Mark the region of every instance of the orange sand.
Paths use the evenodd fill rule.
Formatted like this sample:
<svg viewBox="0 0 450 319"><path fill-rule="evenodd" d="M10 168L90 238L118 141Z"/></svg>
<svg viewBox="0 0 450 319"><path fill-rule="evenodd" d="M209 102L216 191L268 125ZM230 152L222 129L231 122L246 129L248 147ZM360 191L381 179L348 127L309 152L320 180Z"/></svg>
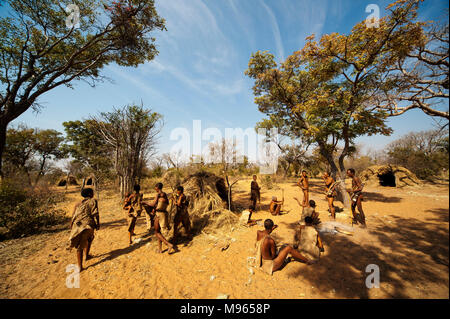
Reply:
<svg viewBox="0 0 450 319"><path fill-rule="evenodd" d="M141 216L136 228L137 237L142 237L142 241L129 247L127 243L126 222L117 197L102 193L100 202L101 226L92 247L93 258L86 263L87 269L81 273L80 288L66 288L67 265L76 263L75 250L65 251L69 230L65 229L20 239L0 242L0 298L215 298L220 294L226 294L231 298L449 298L449 208L448 185L427 185L420 188L399 189L376 187L366 188L364 206L368 226L367 230L354 226L354 236L328 234L324 236L325 252L318 264L311 266L298 262L291 262L283 269L269 276L257 270L251 275L246 258L254 255L254 242L259 225L248 228L236 226L235 230L222 239L216 239L206 234L197 235L191 243L179 246L180 252L171 255L155 253L157 243L154 236L145 236L145 219ZM277 186L284 188L287 214L273 217L267 211L268 202L272 195L281 196L281 189L268 190L262 189L263 210L253 216L258 219L272 218L279 228L272 234L278 244L292 242L293 232L301 211L292 197L303 198L294 180ZM321 179L311 181L311 198L316 201L322 222L329 220ZM365 287L365 269L368 264L376 264L380 267L381 287L369 289ZM250 179L241 181L235 187L234 200L243 206L248 206ZM70 213L79 195L74 187L63 207ZM349 221L339 213L338 221ZM228 249L220 251L226 244L230 244ZM145 194L147 199L154 194Z"/></svg>

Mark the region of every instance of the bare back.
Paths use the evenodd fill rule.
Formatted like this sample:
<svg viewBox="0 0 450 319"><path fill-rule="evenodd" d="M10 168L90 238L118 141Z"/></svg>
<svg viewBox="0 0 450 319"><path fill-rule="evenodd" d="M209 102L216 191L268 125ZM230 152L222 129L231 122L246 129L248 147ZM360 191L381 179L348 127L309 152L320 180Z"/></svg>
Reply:
<svg viewBox="0 0 450 319"><path fill-rule="evenodd" d="M261 245L261 254L263 259L266 260L273 260L276 256L276 246L274 240L264 231L257 231L257 241L263 240L262 244Z"/></svg>

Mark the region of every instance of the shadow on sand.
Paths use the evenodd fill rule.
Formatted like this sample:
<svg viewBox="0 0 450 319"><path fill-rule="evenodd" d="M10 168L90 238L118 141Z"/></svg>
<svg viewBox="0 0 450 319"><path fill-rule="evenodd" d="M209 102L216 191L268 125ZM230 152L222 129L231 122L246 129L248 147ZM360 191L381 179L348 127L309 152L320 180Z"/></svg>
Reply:
<svg viewBox="0 0 450 319"><path fill-rule="evenodd" d="M289 276L301 278L320 290L326 292L334 289L339 297L350 298L368 298L369 296L365 282L367 274L364 269L370 264L378 265L380 272L380 289L386 292L392 298L410 298L407 289L428 283L435 283L448 286L448 272L442 271L442 266L437 265L433 266L433 262L448 267L449 257L449 239L448 225L442 224L445 213L448 222L448 210L436 210L430 212L437 215L439 223L426 223L417 219L407 219L396 216L390 216L394 220L389 224L369 227L367 231L386 248L382 250L368 242L356 243L346 236L340 235L323 234L322 237L326 245L327 255L323 256L318 264L310 267L302 267L301 271L295 271ZM286 227L295 229L296 225L286 223ZM390 285L389 294L386 290L386 285ZM336 278L335 282L329 278Z"/></svg>

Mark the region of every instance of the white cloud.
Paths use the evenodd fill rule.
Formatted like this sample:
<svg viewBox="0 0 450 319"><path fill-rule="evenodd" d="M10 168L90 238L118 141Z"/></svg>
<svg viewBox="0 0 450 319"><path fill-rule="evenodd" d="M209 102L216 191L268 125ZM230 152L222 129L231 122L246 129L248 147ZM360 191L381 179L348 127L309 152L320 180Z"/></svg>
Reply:
<svg viewBox="0 0 450 319"><path fill-rule="evenodd" d="M284 61L284 55L285 57L284 51L280 30L278 25L277 20L272 10L265 4L263 0L261 0L261 3L267 12L269 16L272 27L273 33L275 40L277 51L278 58L282 61Z"/></svg>

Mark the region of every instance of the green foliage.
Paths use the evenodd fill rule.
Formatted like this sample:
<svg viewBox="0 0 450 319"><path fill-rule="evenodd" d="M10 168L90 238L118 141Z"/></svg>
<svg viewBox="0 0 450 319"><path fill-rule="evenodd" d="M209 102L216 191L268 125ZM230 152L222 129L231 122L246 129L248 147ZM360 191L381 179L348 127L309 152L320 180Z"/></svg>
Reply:
<svg viewBox="0 0 450 319"><path fill-rule="evenodd" d="M261 177L261 182L262 186L266 189L273 189L273 181L271 176L270 175L266 175Z"/></svg>
<svg viewBox="0 0 450 319"><path fill-rule="evenodd" d="M66 135L66 141L69 143L64 145L65 151L83 165L100 174L105 174L113 167L113 148L107 144L103 137L94 128L94 120L85 120L83 121L73 121L63 122Z"/></svg>
<svg viewBox="0 0 450 319"><path fill-rule="evenodd" d="M164 172L164 171L163 167L159 166L157 166L150 171L149 176L149 177L156 178L161 178Z"/></svg>
<svg viewBox="0 0 450 319"><path fill-rule="evenodd" d="M52 193L47 190L33 190L35 191L21 189L7 182L3 182L0 186L0 201L3 205L0 205L0 227L6 229L5 237L10 238L15 238L36 233L48 227L62 223L68 220L63 211L54 209L53 206L58 202L62 201L61 195Z"/></svg>
<svg viewBox="0 0 450 319"><path fill-rule="evenodd" d="M387 153L389 162L394 164L403 166L407 168L417 175L420 179L430 179L434 176L441 174L443 170L448 170L449 164L448 132L436 130L422 132L410 133L391 143L387 148Z"/></svg>
<svg viewBox="0 0 450 319"><path fill-rule="evenodd" d="M64 139L58 131L50 129L46 130L32 129L20 124L18 128L12 128L7 131L5 148L4 159L10 166L27 175L29 185L32 185L31 174L36 172L35 185L38 181L49 169L49 160L61 159L66 155L62 145ZM8 172L10 176L18 172Z"/></svg>
<svg viewBox="0 0 450 319"><path fill-rule="evenodd" d="M7 131L5 150L3 155L5 161L9 162L11 165L24 170L29 170L30 162L35 152L36 138L34 129L27 127L23 125L19 125L18 129L12 128Z"/></svg>

